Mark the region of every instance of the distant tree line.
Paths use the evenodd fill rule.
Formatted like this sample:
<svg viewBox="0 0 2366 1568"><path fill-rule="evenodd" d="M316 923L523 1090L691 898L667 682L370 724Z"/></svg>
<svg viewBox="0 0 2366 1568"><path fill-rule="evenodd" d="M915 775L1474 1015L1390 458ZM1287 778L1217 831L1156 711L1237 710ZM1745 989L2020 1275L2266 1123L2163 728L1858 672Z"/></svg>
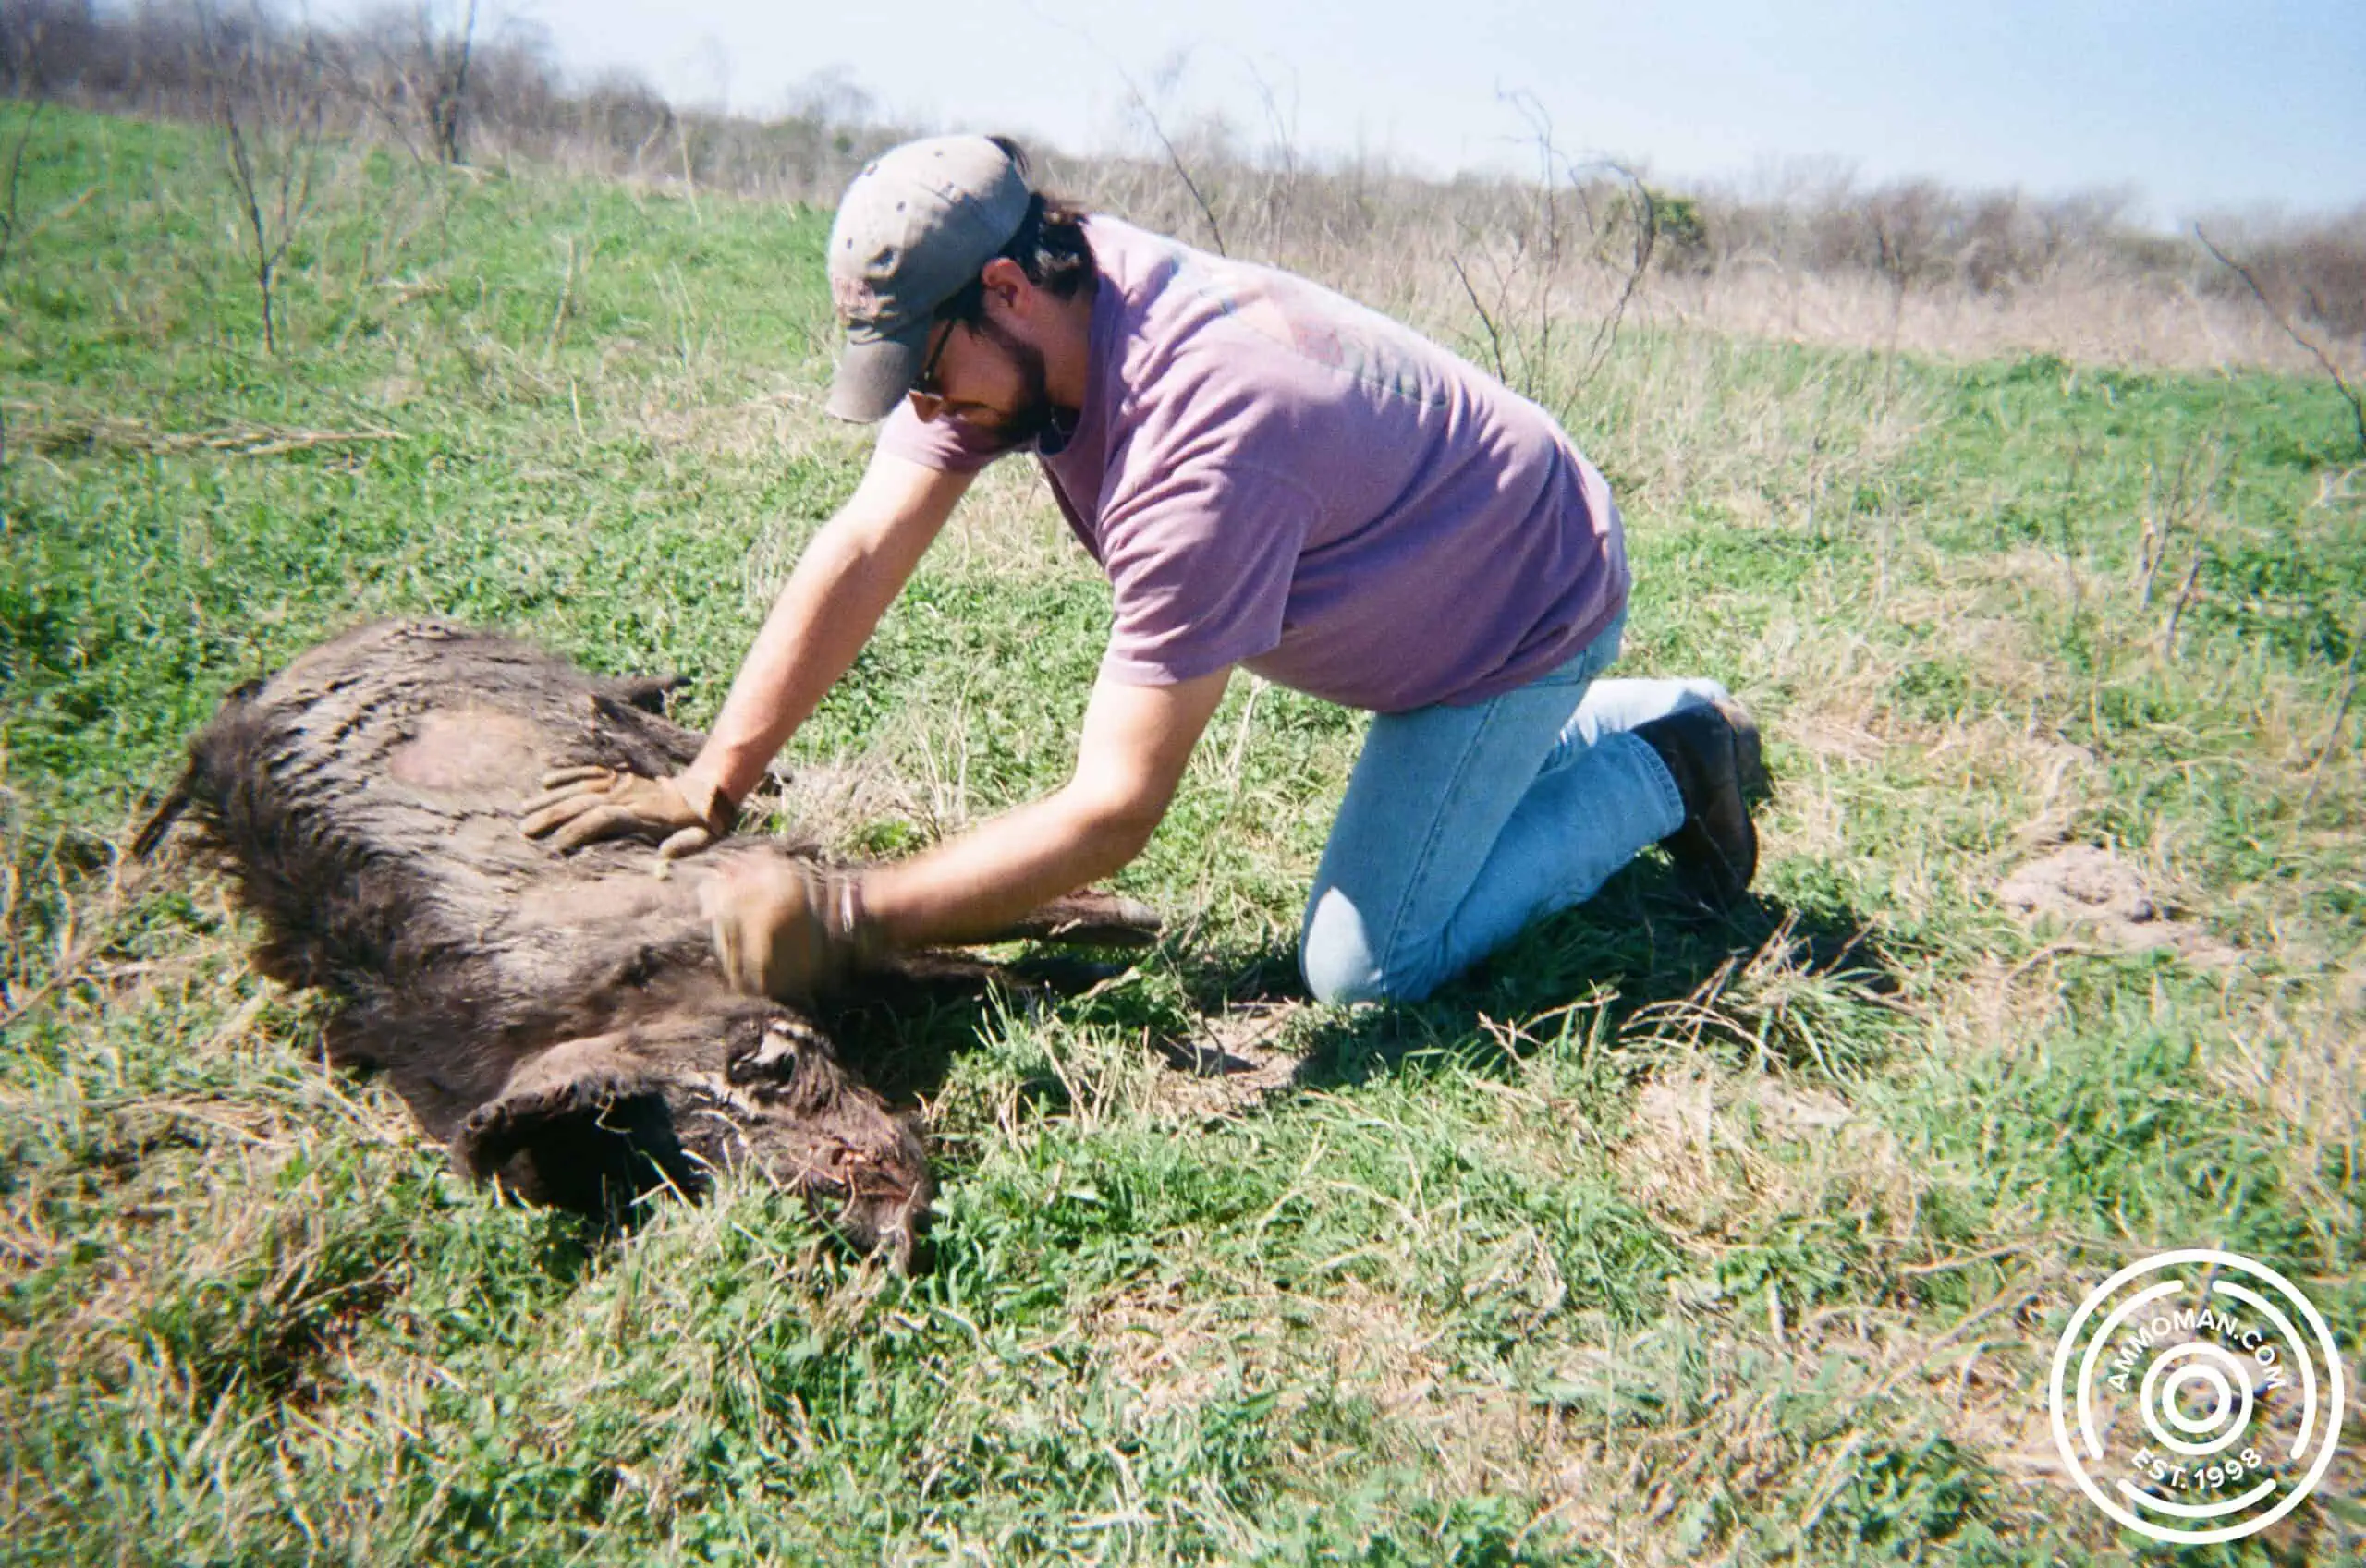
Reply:
<svg viewBox="0 0 2366 1568"><path fill-rule="evenodd" d="M547 37L522 28L487 29L475 0L424 0L384 6L339 29L313 25L270 0L147 0L126 9L85 0L10 0L0 7L0 89L11 97L53 99L104 111L204 121L218 120L225 93L255 100L242 106L267 116L287 106L262 102L252 78L299 82L333 135L383 139L418 158L452 164L552 162L692 181L720 189L811 201L840 188L865 160L902 133L877 121L866 95L825 78L780 115L763 119L676 107L644 80L624 72L577 84L566 79Z"/></svg>
<svg viewBox="0 0 2366 1568"><path fill-rule="evenodd" d="M1898 293L1950 286L1998 298L2075 265L2230 298L2260 290L2272 311L2366 350L2366 210L2283 221L2214 219L2209 231L2250 273L2240 279L2188 235L2163 235L2132 223L2128 191L2036 198L2016 190L1963 191L1924 179L1863 186L1843 168L1806 166L1750 188L1657 189L1624 170L1561 164L1541 125L1539 177L1482 173L1426 179L1367 157L1319 163L1279 138L1259 144L1225 120L1201 118L1172 135L1158 126L1158 158L1044 156L1047 172L1076 193L1238 251L1291 261L1372 247L1401 254L1415 230L1432 237L1419 250L1488 249L1539 276L1586 249L1623 268L1641 255L1654 271L1701 276L1752 267L1796 274L1870 275ZM262 128L314 121L321 134L380 139L421 160L449 164L553 163L756 196L829 203L867 157L910 132L884 121L868 94L823 76L778 113L762 118L677 105L629 73L568 81L545 35L485 26L474 0L421 0L383 7L341 29L321 29L264 0L146 0L124 8L82 0L11 0L0 9L0 86L11 98L59 100L97 109Z"/></svg>

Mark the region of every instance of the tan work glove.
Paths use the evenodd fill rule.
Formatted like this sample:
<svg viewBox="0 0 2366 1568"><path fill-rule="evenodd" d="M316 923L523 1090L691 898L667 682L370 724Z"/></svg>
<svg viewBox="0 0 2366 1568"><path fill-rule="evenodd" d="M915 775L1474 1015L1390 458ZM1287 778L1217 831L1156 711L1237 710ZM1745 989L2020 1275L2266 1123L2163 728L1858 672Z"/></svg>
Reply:
<svg viewBox="0 0 2366 1568"><path fill-rule="evenodd" d="M689 774L656 780L599 765L557 769L543 775L543 793L523 804L520 829L529 838L551 834L551 847L563 854L601 839L630 835L658 842L660 857L669 860L701 850L730 831L738 808L713 783Z"/></svg>
<svg viewBox="0 0 2366 1568"><path fill-rule="evenodd" d="M736 989L797 1005L810 1005L877 957L884 946L878 930L863 911L860 879L854 873L826 871L802 861L764 855L730 859L701 885L699 896L718 963Z"/></svg>

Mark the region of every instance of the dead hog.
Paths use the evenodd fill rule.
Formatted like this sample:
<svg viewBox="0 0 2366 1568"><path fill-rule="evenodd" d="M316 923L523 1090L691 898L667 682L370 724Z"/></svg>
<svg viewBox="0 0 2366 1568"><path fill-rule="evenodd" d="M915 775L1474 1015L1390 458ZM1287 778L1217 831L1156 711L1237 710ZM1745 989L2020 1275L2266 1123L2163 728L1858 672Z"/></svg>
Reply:
<svg viewBox="0 0 2366 1568"><path fill-rule="evenodd" d="M812 854L767 840L737 840L655 877L648 846L604 843L562 858L519 834L517 813L548 769L592 763L663 776L694 757L702 737L652 711L661 683L604 681L521 643L447 625L401 620L368 626L310 650L272 678L237 689L192 740L187 772L136 847L146 854L185 808L202 846L262 924L257 966L286 984L319 988L338 1001L327 1040L333 1062L385 1073L427 1135L448 1144L458 1168L538 1200L610 1216L661 1184L697 1194L713 1171L750 1166L801 1195L856 1245L907 1264L926 1220L933 1184L917 1130L851 1077L815 1017L731 991L713 960L696 892L715 856ZM1140 939L1147 912L1116 900L1086 898L1045 910L1026 930Z"/></svg>

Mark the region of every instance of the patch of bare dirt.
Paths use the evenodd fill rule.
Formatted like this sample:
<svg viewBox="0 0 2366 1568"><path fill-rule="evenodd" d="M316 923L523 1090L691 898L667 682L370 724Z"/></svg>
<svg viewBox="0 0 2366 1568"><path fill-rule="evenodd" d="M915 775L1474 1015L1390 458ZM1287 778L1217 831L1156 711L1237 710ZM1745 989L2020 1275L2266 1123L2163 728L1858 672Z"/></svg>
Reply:
<svg viewBox="0 0 2366 1568"><path fill-rule="evenodd" d="M1691 1143L1706 1146L1712 1138L1714 1116L1739 1113L1745 1106L1757 1114L1761 1128L1785 1139L1809 1139L1850 1122L1855 1112L1836 1096L1818 1089L1789 1087L1769 1076L1747 1078L1727 1098L1727 1105L1717 1107L1713 1084L1704 1077L1672 1083L1655 1080L1646 1085L1638 1099L1637 1114L1681 1135Z"/></svg>
<svg viewBox="0 0 2366 1568"><path fill-rule="evenodd" d="M1294 1000L1245 1002L1203 1017L1198 1034L1160 1043L1159 1051L1173 1072L1164 1076L1153 1093L1158 1110L1177 1120L1197 1122L1236 1114L1291 1082L1300 1065L1301 1054L1284 1044L1290 1020L1308 1003Z"/></svg>
<svg viewBox="0 0 2366 1568"><path fill-rule="evenodd" d="M1284 1387L1312 1366L1326 1363L1337 1386L1367 1395L1387 1416L1421 1412L1456 1389L1450 1358L1432 1353L1442 1331L1423 1325L1414 1309L1396 1297L1348 1281L1321 1295L1248 1289L1215 1299L1193 1299L1177 1282L1164 1281L1128 1286L1083 1314L1083 1329L1114 1381L1134 1395L1144 1416L1198 1405L1229 1383L1252 1380Z"/></svg>
<svg viewBox="0 0 2366 1568"><path fill-rule="evenodd" d="M1646 1209L1696 1229L1713 1229L1752 1205L1797 1199L1811 1189L1826 1197L1839 1185L1870 1190L1894 1184L1902 1175L1888 1139L1832 1092L1759 1075L1732 1077L1690 1071L1655 1078L1643 1086L1635 1101L1633 1120L1617 1156L1620 1185ZM1786 1145L1793 1147L1789 1157L1776 1157Z"/></svg>
<svg viewBox="0 0 2366 1568"><path fill-rule="evenodd" d="M2186 962L2201 968L2223 968L2239 962L2241 954L2155 896L2138 870L2103 846L2073 844L2025 864L2008 875L1994 891L1999 903L2030 921L2048 920L2092 934L2105 945L2122 952L2172 951Z"/></svg>

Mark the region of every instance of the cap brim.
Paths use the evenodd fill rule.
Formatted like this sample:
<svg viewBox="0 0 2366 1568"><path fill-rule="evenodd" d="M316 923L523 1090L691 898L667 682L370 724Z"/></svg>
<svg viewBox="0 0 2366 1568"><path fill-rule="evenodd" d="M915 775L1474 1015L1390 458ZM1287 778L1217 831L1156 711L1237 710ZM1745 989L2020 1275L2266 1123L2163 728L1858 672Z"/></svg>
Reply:
<svg viewBox="0 0 2366 1568"><path fill-rule="evenodd" d="M907 395L921 371L933 322L926 317L899 334L848 342L838 360L825 410L833 418L858 423L873 423L886 417Z"/></svg>

